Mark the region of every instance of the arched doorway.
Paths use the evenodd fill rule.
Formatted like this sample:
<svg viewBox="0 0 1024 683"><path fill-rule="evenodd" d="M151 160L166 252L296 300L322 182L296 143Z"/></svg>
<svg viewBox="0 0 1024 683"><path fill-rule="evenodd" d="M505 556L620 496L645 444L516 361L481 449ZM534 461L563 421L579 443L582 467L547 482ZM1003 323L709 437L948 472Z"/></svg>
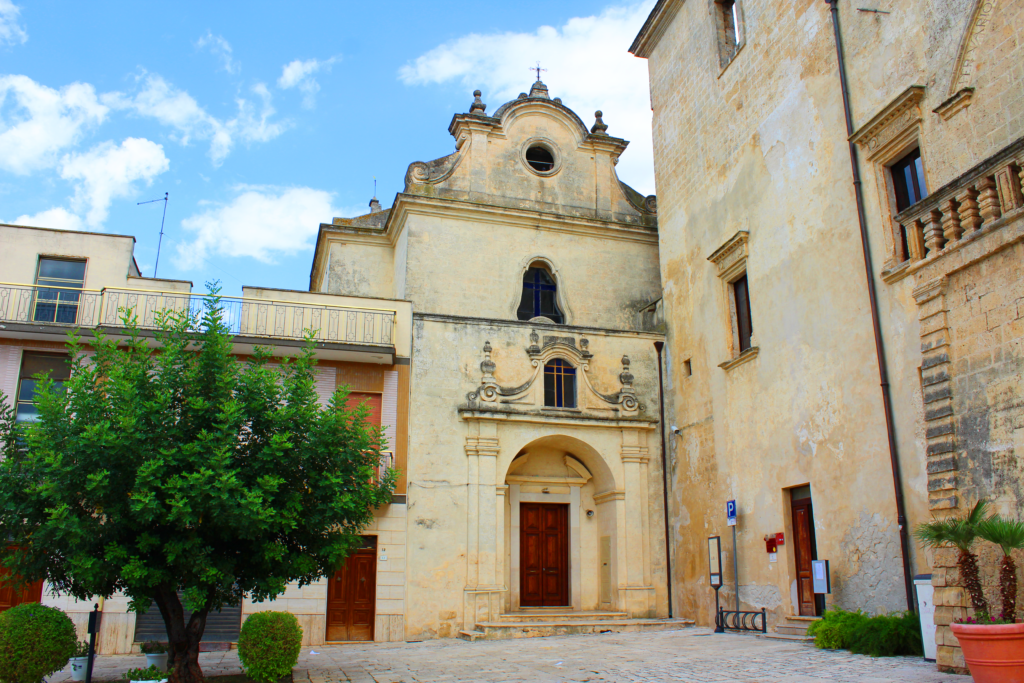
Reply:
<svg viewBox="0 0 1024 683"><path fill-rule="evenodd" d="M615 592L617 529L616 499L621 501L611 469L597 450L577 438L563 435L552 435L535 439L521 449L509 465L506 475L506 547L511 609L563 608L578 611L616 608Z"/></svg>

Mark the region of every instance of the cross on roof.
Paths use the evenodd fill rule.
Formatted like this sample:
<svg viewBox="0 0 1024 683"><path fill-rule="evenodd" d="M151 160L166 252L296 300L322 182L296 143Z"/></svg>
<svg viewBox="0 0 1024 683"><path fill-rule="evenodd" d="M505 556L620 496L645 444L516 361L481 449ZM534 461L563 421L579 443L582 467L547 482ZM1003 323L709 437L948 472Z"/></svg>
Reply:
<svg viewBox="0 0 1024 683"><path fill-rule="evenodd" d="M540 81L540 75L542 71L546 71L548 70L540 67L540 63L538 60L535 67L530 67L530 71L537 71L537 80Z"/></svg>

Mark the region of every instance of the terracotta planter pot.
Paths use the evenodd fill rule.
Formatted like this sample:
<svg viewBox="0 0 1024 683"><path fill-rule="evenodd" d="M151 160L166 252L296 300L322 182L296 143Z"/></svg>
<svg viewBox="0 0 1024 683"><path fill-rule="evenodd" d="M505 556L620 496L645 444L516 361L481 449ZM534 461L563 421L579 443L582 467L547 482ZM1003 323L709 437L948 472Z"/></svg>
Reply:
<svg viewBox="0 0 1024 683"><path fill-rule="evenodd" d="M1024 683L1024 624L981 625L953 623L950 627L960 644L967 664L976 683Z"/></svg>

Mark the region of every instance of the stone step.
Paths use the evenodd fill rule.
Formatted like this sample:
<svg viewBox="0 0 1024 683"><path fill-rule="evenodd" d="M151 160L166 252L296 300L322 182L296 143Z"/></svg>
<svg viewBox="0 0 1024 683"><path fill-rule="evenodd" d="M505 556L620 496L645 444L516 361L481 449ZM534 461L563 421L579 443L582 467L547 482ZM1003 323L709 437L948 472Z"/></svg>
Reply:
<svg viewBox="0 0 1024 683"><path fill-rule="evenodd" d="M523 611L501 614L498 618L498 622L505 623L514 623L535 622L554 623L584 621L615 620L621 620L630 618L626 612L598 611L545 610L527 610Z"/></svg>
<svg viewBox="0 0 1024 683"><path fill-rule="evenodd" d="M795 642L803 642L814 643L814 637L803 635L793 635L775 632L777 633L757 634L757 637L766 639L790 641Z"/></svg>
<svg viewBox="0 0 1024 683"><path fill-rule="evenodd" d="M781 634L807 636L807 625L802 625L780 624L775 627L775 632Z"/></svg>
<svg viewBox="0 0 1024 683"><path fill-rule="evenodd" d="M562 635L588 634L609 632L616 633L673 630L694 626L694 621L687 619L630 619L608 619L536 622L532 621L508 622L477 622L475 631L460 632L460 637L473 640L491 640Z"/></svg>

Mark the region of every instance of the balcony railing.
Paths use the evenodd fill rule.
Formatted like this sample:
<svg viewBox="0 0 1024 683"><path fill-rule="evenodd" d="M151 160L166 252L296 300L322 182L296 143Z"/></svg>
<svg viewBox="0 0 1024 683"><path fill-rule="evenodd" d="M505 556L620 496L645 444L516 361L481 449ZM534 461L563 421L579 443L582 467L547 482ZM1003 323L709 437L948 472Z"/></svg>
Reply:
<svg viewBox="0 0 1024 683"><path fill-rule="evenodd" d="M383 451L375 472L375 481L379 484L383 479L387 472L395 466L395 457L393 452L387 451Z"/></svg>
<svg viewBox="0 0 1024 683"><path fill-rule="evenodd" d="M100 291L18 284L0 283L0 323L25 323L84 328L96 327L123 328L122 315L127 311L136 317L138 326L143 329L156 329L160 311L193 312L200 322L207 296L187 293L107 288ZM223 319L232 335L273 339L301 339L311 330L315 341L345 343L373 346L393 346L396 314L393 310L335 306L261 299L222 297Z"/></svg>
<svg viewBox="0 0 1024 683"><path fill-rule="evenodd" d="M1024 165L1024 140L1019 140L924 199L894 217L906 230L908 254L900 254L904 260L917 261L936 258L961 242L971 239L1008 215L1016 215L1024 205L1022 194L1022 176Z"/></svg>

